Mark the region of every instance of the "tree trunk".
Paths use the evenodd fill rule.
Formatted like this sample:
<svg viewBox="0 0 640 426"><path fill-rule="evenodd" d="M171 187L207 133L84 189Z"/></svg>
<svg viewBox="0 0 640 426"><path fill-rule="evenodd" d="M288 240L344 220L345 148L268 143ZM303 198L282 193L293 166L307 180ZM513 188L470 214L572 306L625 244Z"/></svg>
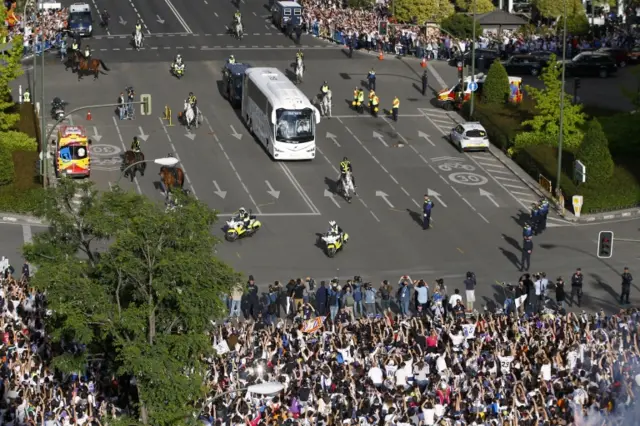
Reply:
<svg viewBox="0 0 640 426"><path fill-rule="evenodd" d="M148 425L149 423L148 424L149 419L148 418L148 414L146 406L142 400L140 400L140 414L141 420L144 425Z"/></svg>
<svg viewBox="0 0 640 426"><path fill-rule="evenodd" d="M155 310L153 302L153 296L149 295L148 305L149 309L149 314L148 321L149 325L148 338L149 345L153 345L156 333L156 325Z"/></svg>

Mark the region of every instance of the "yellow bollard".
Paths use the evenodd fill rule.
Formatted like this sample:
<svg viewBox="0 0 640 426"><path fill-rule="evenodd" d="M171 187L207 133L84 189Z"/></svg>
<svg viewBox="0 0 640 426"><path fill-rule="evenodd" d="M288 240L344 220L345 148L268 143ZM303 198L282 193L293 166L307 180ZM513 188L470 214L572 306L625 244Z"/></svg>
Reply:
<svg viewBox="0 0 640 426"><path fill-rule="evenodd" d="M168 122L167 126L170 127L174 126L173 125L172 120L172 113L171 109L167 107L168 112L167 117Z"/></svg>

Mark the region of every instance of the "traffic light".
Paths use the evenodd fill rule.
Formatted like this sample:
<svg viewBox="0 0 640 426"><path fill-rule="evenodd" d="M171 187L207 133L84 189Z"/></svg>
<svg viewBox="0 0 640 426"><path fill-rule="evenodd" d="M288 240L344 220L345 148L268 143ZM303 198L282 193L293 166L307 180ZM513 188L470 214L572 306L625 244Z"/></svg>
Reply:
<svg viewBox="0 0 640 426"><path fill-rule="evenodd" d="M143 94L140 96L141 106L141 115L151 115L151 95L149 94Z"/></svg>
<svg viewBox="0 0 640 426"><path fill-rule="evenodd" d="M600 258L611 258L612 256L613 247L614 233L610 231L601 231L599 234L598 243L597 256Z"/></svg>
<svg viewBox="0 0 640 426"><path fill-rule="evenodd" d="M380 21L378 27L378 33L383 36L387 35L388 23L387 21Z"/></svg>

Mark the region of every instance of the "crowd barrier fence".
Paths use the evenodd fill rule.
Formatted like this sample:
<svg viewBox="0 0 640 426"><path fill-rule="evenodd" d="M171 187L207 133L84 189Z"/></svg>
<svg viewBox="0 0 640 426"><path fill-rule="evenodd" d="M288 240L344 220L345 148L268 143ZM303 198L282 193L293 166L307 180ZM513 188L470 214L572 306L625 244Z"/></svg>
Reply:
<svg viewBox="0 0 640 426"><path fill-rule="evenodd" d="M38 55L42 54L43 50L46 52L55 49L59 49L62 43L63 39L62 34L57 34L54 40L49 39L44 41L44 44L39 37L34 44L27 46L23 46L23 57L30 56L34 54Z"/></svg>

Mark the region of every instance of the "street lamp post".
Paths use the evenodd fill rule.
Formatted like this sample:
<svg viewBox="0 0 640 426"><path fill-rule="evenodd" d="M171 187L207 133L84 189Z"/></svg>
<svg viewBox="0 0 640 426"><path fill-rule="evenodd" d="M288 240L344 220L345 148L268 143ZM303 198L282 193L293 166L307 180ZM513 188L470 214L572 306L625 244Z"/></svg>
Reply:
<svg viewBox="0 0 640 426"><path fill-rule="evenodd" d="M560 96L560 106L558 152L556 188L556 196L559 197L561 188L562 164L563 139L564 117L564 110L566 70L566 57L567 35L567 0L564 0L564 13L563 38L562 61L561 91Z"/></svg>
<svg viewBox="0 0 640 426"><path fill-rule="evenodd" d="M476 35L475 33L476 29L476 20L477 0L473 0L473 14L472 37L473 41L472 48L471 57L472 55L471 62L471 81L475 83L475 59ZM474 107L475 91L471 91L470 96L470 112L469 110L470 119L472 119L474 111ZM464 90L464 83L463 88Z"/></svg>
<svg viewBox="0 0 640 426"><path fill-rule="evenodd" d="M129 165L122 170L120 175L115 185L118 186L120 181L128 170L137 165L144 163L150 163L152 162L159 165L169 167L174 166L180 161L174 157L165 157L161 158L147 160L143 160L135 162Z"/></svg>
<svg viewBox="0 0 640 426"><path fill-rule="evenodd" d="M96 109L121 106L117 103L113 103L111 104L87 105L72 110L56 121L50 130L45 134L46 123L45 122L45 108L43 103L40 111L42 118L42 134L44 137L41 146L42 165L41 166L43 178L43 186L46 187L46 181L48 157L48 141L58 125L73 113L87 109ZM147 104L147 102L141 101L135 101L130 104ZM44 83L43 85L43 94L44 92Z"/></svg>

